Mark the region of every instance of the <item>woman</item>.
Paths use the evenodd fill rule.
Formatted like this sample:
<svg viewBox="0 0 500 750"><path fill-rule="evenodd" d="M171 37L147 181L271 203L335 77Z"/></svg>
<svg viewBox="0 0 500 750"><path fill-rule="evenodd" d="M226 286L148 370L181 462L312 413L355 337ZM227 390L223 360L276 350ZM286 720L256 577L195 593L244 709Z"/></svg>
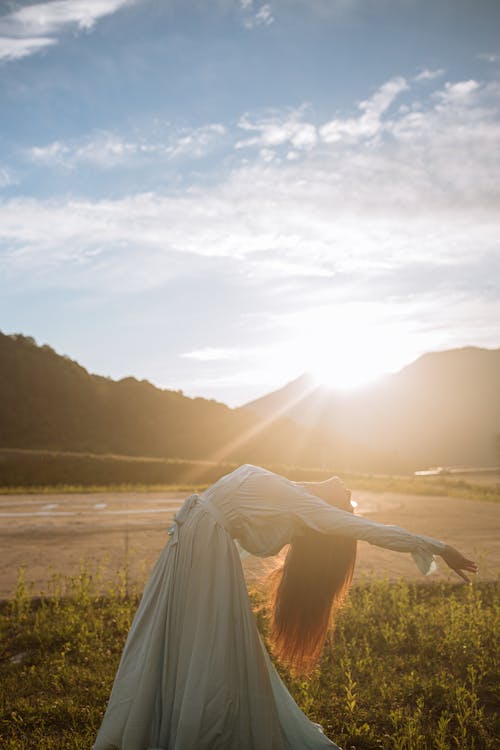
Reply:
<svg viewBox="0 0 500 750"><path fill-rule="evenodd" d="M276 555L285 544L291 544L274 597L274 616L271 636L277 656L299 670L309 670L318 658L328 626L330 611L338 606L349 585L355 560L356 539L397 551L411 553L421 571L427 573L434 567L433 554L439 555L466 581L466 572L476 572L476 565L443 542L354 516L350 508L350 494L336 476L325 482L299 484L256 466L244 465L222 478L202 494L189 496L175 518L170 540L162 552L147 585L127 639L106 713L93 750L315 750L338 747L300 711L276 672L259 637L245 585L238 547L258 556Z"/></svg>

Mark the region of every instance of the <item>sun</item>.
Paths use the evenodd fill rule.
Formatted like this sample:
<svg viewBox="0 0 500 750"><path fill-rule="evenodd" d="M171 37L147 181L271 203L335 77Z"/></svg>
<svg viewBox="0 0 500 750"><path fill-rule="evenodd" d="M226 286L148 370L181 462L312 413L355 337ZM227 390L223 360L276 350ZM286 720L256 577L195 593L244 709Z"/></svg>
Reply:
<svg viewBox="0 0 500 750"><path fill-rule="evenodd" d="M388 372L383 367L379 367L374 363L369 362L361 351L355 354L345 353L335 357L328 357L313 364L309 370L316 383L340 390L348 390L360 388L373 382Z"/></svg>
<svg viewBox="0 0 500 750"><path fill-rule="evenodd" d="M359 388L369 384L390 373L396 371L416 357L413 349L415 342L411 340L405 327L394 322L380 319L380 314L376 315L374 305L351 305L340 310L318 310L302 319L296 329L296 336L294 350L302 353L303 363L302 370L310 373L317 382L332 388L346 390Z"/></svg>

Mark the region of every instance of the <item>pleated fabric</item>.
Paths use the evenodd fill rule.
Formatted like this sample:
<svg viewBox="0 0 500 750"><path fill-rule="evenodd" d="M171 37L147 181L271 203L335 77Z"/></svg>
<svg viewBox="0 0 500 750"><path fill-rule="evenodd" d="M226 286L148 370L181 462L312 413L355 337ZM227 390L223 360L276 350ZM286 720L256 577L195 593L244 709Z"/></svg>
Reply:
<svg viewBox="0 0 500 750"><path fill-rule="evenodd" d="M214 508L192 495L177 515L172 537L163 550L147 585L127 639L104 719L93 750L317 750L337 747L301 712L276 672L261 641L252 612L237 548Z"/></svg>

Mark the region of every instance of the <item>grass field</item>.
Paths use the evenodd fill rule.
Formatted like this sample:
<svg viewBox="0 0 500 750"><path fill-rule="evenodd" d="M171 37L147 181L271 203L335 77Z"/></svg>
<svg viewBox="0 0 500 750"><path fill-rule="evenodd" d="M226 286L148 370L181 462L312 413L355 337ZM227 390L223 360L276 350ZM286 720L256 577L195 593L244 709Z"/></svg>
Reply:
<svg viewBox="0 0 500 750"><path fill-rule="evenodd" d="M499 734L499 653L500 583L480 583L466 586L443 583L420 585L379 581L354 587L342 613L333 641L327 644L320 667L310 679L293 679L281 668L281 672L297 702L311 719L321 722L327 734L346 750L449 750L494 750ZM99 578L83 570L79 576L67 579L54 577L45 596L32 600L21 576L14 597L0 606L0 746L5 750L54 750L90 748L104 710L124 640L138 602L138 593L129 590L125 573L118 574L104 597L93 593L100 587ZM259 629L265 636L267 624L266 604L253 595Z"/></svg>
<svg viewBox="0 0 500 750"><path fill-rule="evenodd" d="M45 450L0 449L0 494L37 494L136 491L172 491L187 492L203 490L224 474L236 469L236 464L189 460L123 456L85 453L67 453ZM342 471L340 467L312 468L278 465L268 465L269 469L297 481L321 480L337 472L351 489L453 497L495 501L500 501L500 471L427 476L365 474Z"/></svg>
<svg viewBox="0 0 500 750"><path fill-rule="evenodd" d="M363 490L432 496L443 496L500 502L500 484L489 481L443 478L439 477L429 478L417 478L410 476L394 476L354 474L338 473L349 488L356 490ZM31 494L35 495L54 494L114 492L171 492L188 493L194 491L202 491L208 487L206 483L172 483L155 484L137 483L123 483L102 485L64 484L51 485L15 486L9 487L0 485L0 495ZM294 477L293 469L287 476Z"/></svg>
<svg viewBox="0 0 500 750"><path fill-rule="evenodd" d="M500 502L500 489L498 485L490 485L477 482L473 483L465 480L415 480L410 477L366 475L348 475L339 473L341 477L352 490L363 490L432 496L443 496ZM10 495L25 494L41 495L52 494L116 492L171 492L188 493L194 491L202 492L206 488L207 484L133 484L89 485L65 484L58 485L0 487L0 494Z"/></svg>

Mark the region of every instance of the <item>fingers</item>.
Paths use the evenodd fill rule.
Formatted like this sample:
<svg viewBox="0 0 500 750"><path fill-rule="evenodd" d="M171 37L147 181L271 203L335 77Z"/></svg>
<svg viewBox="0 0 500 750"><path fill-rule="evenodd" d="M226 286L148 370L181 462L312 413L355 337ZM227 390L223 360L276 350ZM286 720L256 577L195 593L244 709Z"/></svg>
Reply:
<svg viewBox="0 0 500 750"><path fill-rule="evenodd" d="M478 570L477 564L473 561L464 557L459 551L452 547L448 546L442 556L445 561L453 571L467 582L470 582L467 576L460 571L466 571L475 574Z"/></svg>
<svg viewBox="0 0 500 750"><path fill-rule="evenodd" d="M460 565L460 568L468 571L472 573L477 573L478 569L477 565L474 561L464 558Z"/></svg>
<svg viewBox="0 0 500 750"><path fill-rule="evenodd" d="M448 565L465 583L470 584L471 582L466 572L474 574L478 572L478 567L475 562L463 556L459 551L452 547L448 547L443 555L443 558Z"/></svg>
<svg viewBox="0 0 500 750"><path fill-rule="evenodd" d="M471 582L469 578L463 571L467 571L476 574L478 571L478 567L476 563L470 560L464 558L460 565L451 567L455 573L467 583L470 584Z"/></svg>

